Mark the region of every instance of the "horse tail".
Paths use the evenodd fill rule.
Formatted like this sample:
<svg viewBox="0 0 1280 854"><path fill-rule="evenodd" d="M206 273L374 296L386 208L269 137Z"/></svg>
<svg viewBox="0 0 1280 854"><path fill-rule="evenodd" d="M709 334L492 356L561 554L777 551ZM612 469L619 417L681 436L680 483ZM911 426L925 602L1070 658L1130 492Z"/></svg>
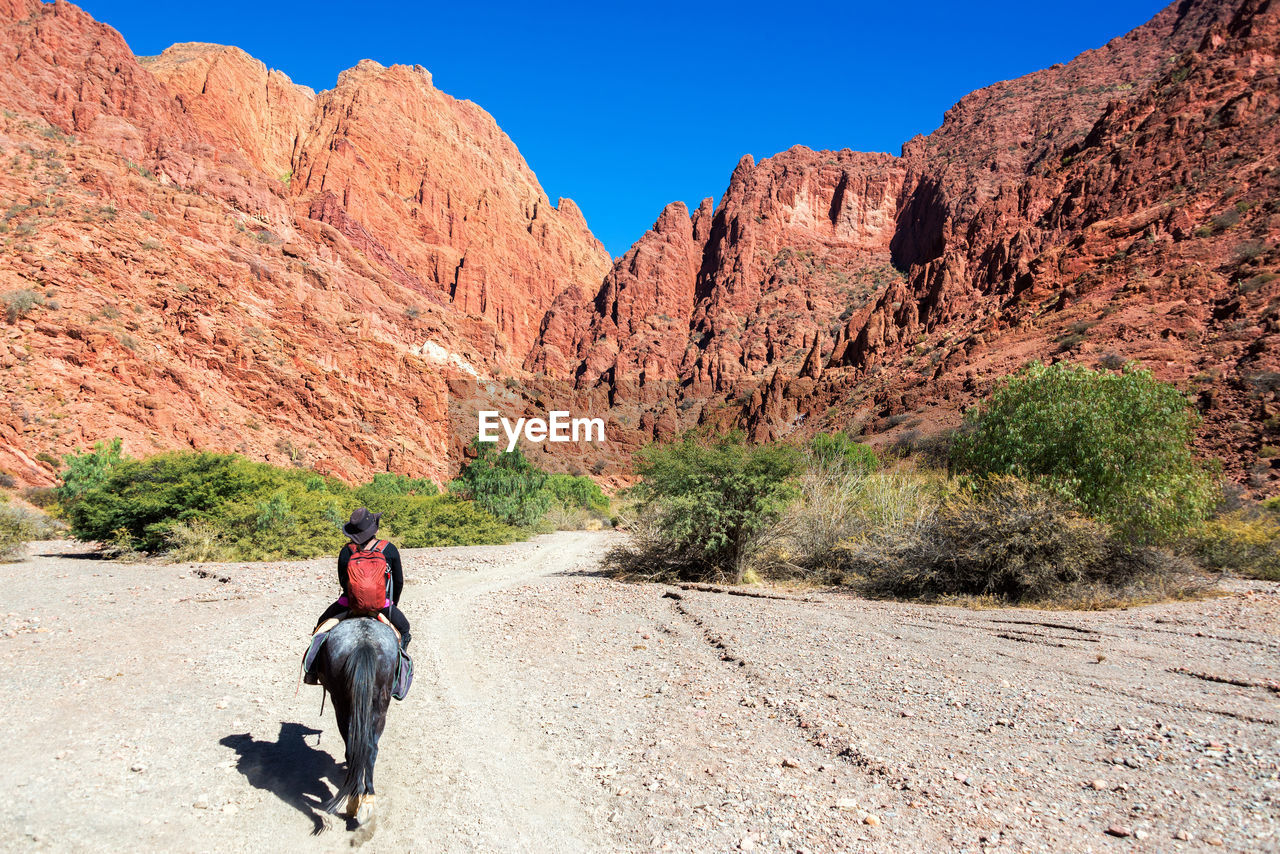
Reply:
<svg viewBox="0 0 1280 854"><path fill-rule="evenodd" d="M374 726L378 648L370 643L359 643L343 663L343 682L349 687L350 715L346 743L346 755L347 767L345 779L335 794L323 807L328 813L335 813L351 795L361 793L378 736Z"/></svg>

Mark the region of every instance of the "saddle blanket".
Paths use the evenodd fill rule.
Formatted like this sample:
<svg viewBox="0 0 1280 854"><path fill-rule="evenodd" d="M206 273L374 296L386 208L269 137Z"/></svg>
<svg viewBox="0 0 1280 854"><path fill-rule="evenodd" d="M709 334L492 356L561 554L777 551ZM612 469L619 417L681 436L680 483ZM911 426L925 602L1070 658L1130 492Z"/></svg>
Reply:
<svg viewBox="0 0 1280 854"><path fill-rule="evenodd" d="M398 657L395 677L393 681L392 695L395 700L404 700L410 690L413 679L413 662L411 658L402 648L398 648ZM312 668L327 636L328 631L317 634L313 637L307 651L304 655L302 666L304 674L304 681L308 684L320 684L318 679Z"/></svg>

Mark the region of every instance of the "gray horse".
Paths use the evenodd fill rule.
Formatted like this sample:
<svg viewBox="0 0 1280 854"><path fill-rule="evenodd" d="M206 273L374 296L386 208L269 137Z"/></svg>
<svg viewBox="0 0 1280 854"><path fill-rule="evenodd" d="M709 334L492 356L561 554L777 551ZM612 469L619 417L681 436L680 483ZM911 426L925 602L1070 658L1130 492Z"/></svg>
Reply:
<svg viewBox="0 0 1280 854"><path fill-rule="evenodd" d="M341 813L362 825L374 817L373 769L377 758L379 739L384 729L397 667L398 643L393 629L372 618L345 619L330 631L320 652L317 671L321 682L332 696L335 715L346 747L346 777L331 800L324 805L326 812L335 813L346 804Z"/></svg>

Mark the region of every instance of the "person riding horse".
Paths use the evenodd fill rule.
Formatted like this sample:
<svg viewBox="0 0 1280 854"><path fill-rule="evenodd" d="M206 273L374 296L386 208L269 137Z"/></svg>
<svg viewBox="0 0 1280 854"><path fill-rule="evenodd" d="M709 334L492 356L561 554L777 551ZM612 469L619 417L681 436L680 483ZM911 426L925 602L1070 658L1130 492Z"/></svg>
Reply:
<svg viewBox="0 0 1280 854"><path fill-rule="evenodd" d="M342 595L321 614L316 625L317 629L328 620L350 609L348 574L348 565L352 555L374 549L381 541L377 540L377 530L382 513L372 513L367 509L362 507L356 509L342 529L349 541L339 553L337 567ZM411 638L409 622L398 606L404 582L400 555L395 545L387 542L381 551L391 575L390 597L385 607L380 611L401 635L401 648L406 650Z"/></svg>
<svg viewBox="0 0 1280 854"><path fill-rule="evenodd" d="M347 773L336 794L322 807L331 814L345 807L344 814L362 824L372 819L374 806L373 772L391 698L403 701L412 682L413 662L404 650L410 640L410 624L397 605L404 585L400 555L395 546L376 537L380 515L358 507L342 530L349 540L338 556L338 576L343 594L321 614L303 662L303 681L324 686L333 699L334 713L345 744ZM395 635L400 634L399 650Z"/></svg>

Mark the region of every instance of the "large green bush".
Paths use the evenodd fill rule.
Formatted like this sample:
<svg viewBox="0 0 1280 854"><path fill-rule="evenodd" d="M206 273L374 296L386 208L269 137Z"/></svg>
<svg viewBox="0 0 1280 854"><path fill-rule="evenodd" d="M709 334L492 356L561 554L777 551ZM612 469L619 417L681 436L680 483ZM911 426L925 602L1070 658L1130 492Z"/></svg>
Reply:
<svg viewBox="0 0 1280 854"><path fill-rule="evenodd" d="M1213 470L1198 458L1191 444L1199 420L1180 391L1131 365L1116 374L1063 363L1048 366L1036 363L1005 381L987 400L967 413L966 428L955 440L951 460L958 471L976 474L1007 474L1038 483L1087 514L1113 526L1120 534L1141 542L1167 540L1203 520L1215 503L1217 491Z"/></svg>
<svg viewBox="0 0 1280 854"><path fill-rule="evenodd" d="M117 443L97 444L92 452L68 455L58 498L75 537L107 543L120 551L168 552L179 559L194 560L307 558L337 551L346 540L340 528L355 507L366 506L383 514L381 533L405 547L510 542L519 534L472 503L440 495L431 481L383 474L356 490L336 479L303 470L280 468L229 454L171 452L140 460L123 456Z"/></svg>
<svg viewBox="0 0 1280 854"><path fill-rule="evenodd" d="M450 493L466 499L474 500L499 520L516 527L530 527L539 521L550 508L553 496L546 488L548 474L531 463L518 447L508 452L499 449L495 443L481 443L477 441L473 445L477 455L463 467L457 478L448 485Z"/></svg>
<svg viewBox="0 0 1280 854"><path fill-rule="evenodd" d="M608 511L609 501L599 486L588 477L563 474L549 474L529 461L518 447L509 452L502 450L494 443L477 442L472 444L477 456L464 466L457 478L448 485L450 493L459 497L474 500L496 518L514 527L529 528L536 526L554 509L565 511L580 510L603 514Z"/></svg>
<svg viewBox="0 0 1280 854"><path fill-rule="evenodd" d="M740 582L748 559L757 545L757 535L774 521L797 492L792 478L803 468L803 457L797 448L783 445L750 445L738 433L712 441L689 436L679 443L649 445L637 455L636 470L641 479L633 489L645 525L651 525L655 536L646 541L663 552L655 555L644 548L614 550L609 559L610 566L620 573L659 575L672 573L687 578L726 578Z"/></svg>
<svg viewBox="0 0 1280 854"><path fill-rule="evenodd" d="M610 501L599 485L588 477L556 473L549 475L546 482L546 487L555 501L565 508L579 508L600 513L607 513L610 507Z"/></svg>

